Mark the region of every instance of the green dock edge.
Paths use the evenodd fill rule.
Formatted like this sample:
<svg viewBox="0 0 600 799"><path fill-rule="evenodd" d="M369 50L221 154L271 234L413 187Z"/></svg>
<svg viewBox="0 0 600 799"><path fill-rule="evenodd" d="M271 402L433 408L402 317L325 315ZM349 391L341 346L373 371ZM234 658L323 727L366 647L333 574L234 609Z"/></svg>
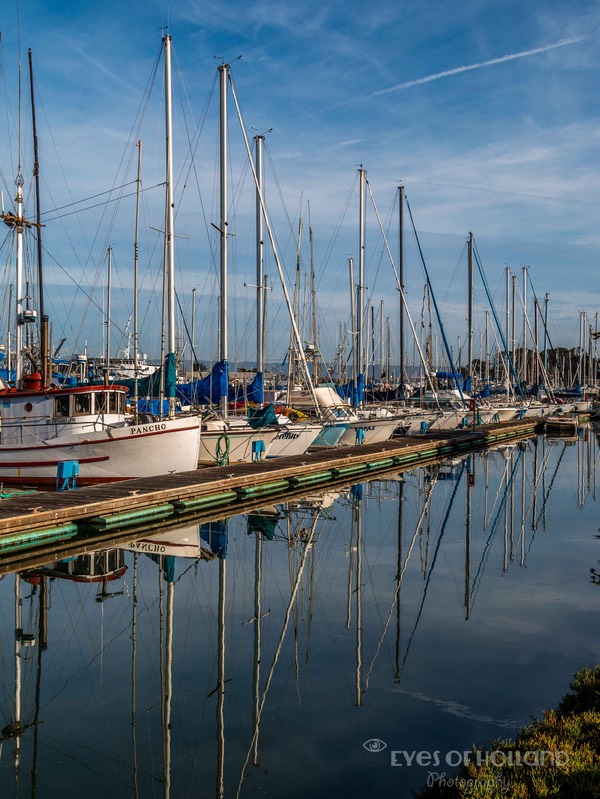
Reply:
<svg viewBox="0 0 600 799"><path fill-rule="evenodd" d="M79 519L67 524L30 529L0 538L0 555L20 549L28 549L52 541L59 541L79 535L90 536L108 531L121 531L159 522L172 523L196 514L214 511L234 512L246 502L263 498L274 499L284 499L286 495L306 487L312 489L358 480L362 476L369 478L375 473L416 467L422 463L438 460L449 456L483 448L505 440L521 438L534 434L536 430L533 426L525 431L522 427L505 430L495 430L467 439L441 443L428 442L426 447L401 454L387 455L380 453L367 460L337 466L325 469L315 465L315 471L306 471L300 474L228 489L224 489L204 495L168 501L127 510Z"/></svg>

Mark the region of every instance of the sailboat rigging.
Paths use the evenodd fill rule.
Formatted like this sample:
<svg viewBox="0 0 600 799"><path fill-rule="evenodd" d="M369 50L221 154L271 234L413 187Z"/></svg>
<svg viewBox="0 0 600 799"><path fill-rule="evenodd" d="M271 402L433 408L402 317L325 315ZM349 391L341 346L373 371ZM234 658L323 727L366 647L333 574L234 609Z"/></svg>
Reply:
<svg viewBox="0 0 600 799"><path fill-rule="evenodd" d="M3 384L0 390L2 401L0 435L0 480L8 483L54 487L60 462L76 461L80 485L191 470L197 467L200 432L199 418L195 416L163 419L140 425L126 410L126 387L118 385L96 385L57 387L50 385L46 368L40 373L26 345L24 330L38 318L24 290L23 271L24 233L37 225L24 216L23 189L24 181L19 157L16 182L15 210L0 215L16 237L16 278L15 387ZM47 336L42 334L41 362L49 361ZM170 311L170 346L174 348L174 311ZM165 62L170 63L169 36L164 38ZM172 226L168 227L167 242L172 241ZM167 140L170 135L170 120L167 112ZM170 261L169 275L173 278L173 265ZM44 317L43 329L48 322ZM170 162L167 156L167 172Z"/></svg>

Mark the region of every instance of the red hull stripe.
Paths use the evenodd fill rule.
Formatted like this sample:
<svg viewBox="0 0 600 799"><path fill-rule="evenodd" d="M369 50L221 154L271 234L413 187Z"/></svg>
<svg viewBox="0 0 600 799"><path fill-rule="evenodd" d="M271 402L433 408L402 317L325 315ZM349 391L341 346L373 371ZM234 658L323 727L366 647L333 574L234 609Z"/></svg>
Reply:
<svg viewBox="0 0 600 799"><path fill-rule="evenodd" d="M17 468L22 469L31 468L50 467L57 466L60 461L56 460L49 460L45 461L34 461L0 462L0 470L6 468ZM86 464L106 461L110 460L108 455L106 456L100 456L92 458L79 459L75 458L70 460L77 460L81 464Z"/></svg>
<svg viewBox="0 0 600 799"><path fill-rule="evenodd" d="M79 447L87 445L94 445L116 443L151 436L170 434L183 431L187 432L195 428L183 427L174 429L153 431L144 433L133 434L127 437L98 439L93 441L87 440L82 440L78 442L74 442L61 444L50 444L41 446L21 447L2 447L0 444L0 458L6 454L11 452L15 453L25 451L29 452L34 451L46 451L50 449L63 449L69 447ZM0 461L0 468L2 463Z"/></svg>

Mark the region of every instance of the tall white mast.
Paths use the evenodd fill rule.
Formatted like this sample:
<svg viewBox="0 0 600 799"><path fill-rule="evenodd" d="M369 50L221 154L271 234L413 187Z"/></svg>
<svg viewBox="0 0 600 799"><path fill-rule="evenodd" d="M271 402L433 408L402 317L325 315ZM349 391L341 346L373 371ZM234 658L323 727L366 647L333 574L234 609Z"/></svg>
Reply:
<svg viewBox="0 0 600 799"><path fill-rule="evenodd" d="M264 140L264 135L256 135L255 139L256 145L256 173L259 186L256 193L256 281L257 301L256 305L257 321L257 373L264 373L264 331L263 327L264 319L264 257L263 226L263 214L260 199L260 193L263 183L262 148Z"/></svg>
<svg viewBox="0 0 600 799"><path fill-rule="evenodd" d="M169 354L175 354L176 345L175 340L175 291L174 268L175 259L174 254L174 215L173 182L172 129L171 59L171 36L167 34L164 38L165 58L165 101L166 147L166 218L165 222L167 287L167 349ZM175 396L169 396L169 416L174 415Z"/></svg>
<svg viewBox="0 0 600 799"><path fill-rule="evenodd" d="M17 192L15 200L16 204L16 216L15 225L17 234L16 239L16 331L15 343L16 359L15 365L16 375L16 387L20 388L23 375L23 329L24 325L23 318L23 245L23 196L22 192L23 180L20 165L16 180Z"/></svg>
<svg viewBox="0 0 600 799"><path fill-rule="evenodd" d="M227 296L228 292L227 279L227 254L227 184L227 82L229 71L229 64L224 64L218 67L220 75L220 323L219 360L227 363L228 355L227 328L228 320L228 313ZM228 404L228 398L226 394L220 398L221 414L227 418Z"/></svg>
<svg viewBox="0 0 600 799"><path fill-rule="evenodd" d="M138 140L136 144L138 150L137 169L136 192L135 221L134 244L134 285L133 308L133 336L134 380L134 411L137 420L138 408L139 349L138 311L139 269L139 221L141 182L142 141Z"/></svg>
<svg viewBox="0 0 600 799"><path fill-rule="evenodd" d="M365 171L361 166L359 170L359 262L357 315L356 322L356 341L358 357L358 368L359 374L364 376L365 360L363 337L364 301L365 269Z"/></svg>
<svg viewBox="0 0 600 799"><path fill-rule="evenodd" d="M112 271L112 247L108 247L107 280L107 296L106 327L105 358L105 366L107 370L110 368L110 339L111 317L111 293Z"/></svg>

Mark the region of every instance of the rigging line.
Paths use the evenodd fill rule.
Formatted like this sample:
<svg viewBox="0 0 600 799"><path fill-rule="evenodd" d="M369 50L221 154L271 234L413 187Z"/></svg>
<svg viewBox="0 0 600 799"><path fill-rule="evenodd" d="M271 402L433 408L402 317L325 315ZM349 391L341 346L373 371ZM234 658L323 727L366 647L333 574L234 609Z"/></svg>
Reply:
<svg viewBox="0 0 600 799"><path fill-rule="evenodd" d="M532 509L534 499L536 498L538 489L547 469L547 465L550 455L550 450L548 450L543 459L539 473L536 480L534 482L531 499L527 511L527 515L529 515L529 510ZM538 527L535 523L535 519L532 519L532 534L528 549L526 550L528 555L533 544Z"/></svg>
<svg viewBox="0 0 600 799"><path fill-rule="evenodd" d="M437 479L436 474L428 484L425 498L422 509L405 558L400 573L396 575L397 585L390 605L390 609L380 638L378 642L372 659L366 673L363 694L367 690L371 673L386 635L396 604L401 587L403 578L415 543L420 532L430 501Z"/></svg>
<svg viewBox="0 0 600 799"><path fill-rule="evenodd" d="M429 286L442 338L452 373L463 404L466 407L466 403L458 377L452 356L452 353L446 337L438 306L435 297L421 246L414 221L411 208L406 193L404 197L411 222L418 250L425 274L427 282Z"/></svg>
<svg viewBox="0 0 600 799"><path fill-rule="evenodd" d="M480 574L482 574L489 550L490 545L495 532L498 520L509 490L514 480L517 468L523 453L520 449L514 464L509 480L505 488L504 494L484 547L478 568L473 580L470 595L473 604L478 590L477 581Z"/></svg>
<svg viewBox="0 0 600 799"><path fill-rule="evenodd" d="M204 127L217 82L218 72L215 72L212 85L209 91L204 108L200 116L200 120L195 133L196 141L194 145L194 137L190 138L187 123L187 118L184 114L184 124L189 144L190 164L184 180L184 188L187 184L190 174L193 174L202 212L202 216L213 263L214 264L216 257L216 251L210 233L210 226L200 188L200 182L196 166L195 155L200 145L200 135Z"/></svg>
<svg viewBox="0 0 600 799"><path fill-rule="evenodd" d="M411 329L416 347L428 381L434 391L434 383L432 378L415 329L414 324L406 298L403 286L401 285L400 280L392 254L386 237L382 227L381 221L368 178L366 181L373 206L380 229L382 233L396 282L396 288L399 292L401 297L403 306ZM439 408L439 401L435 392L435 398ZM442 334L445 340L445 335L442 327ZM431 293L433 294L431 286L429 286Z"/></svg>
<svg viewBox="0 0 600 799"><path fill-rule="evenodd" d="M117 197L112 198L103 203L99 203L82 208L80 208L65 214L60 214L51 218L43 217L45 221L44 224L76 214L99 207L107 206L111 203L120 201L131 196L135 196L137 192L136 191L125 194L122 194ZM164 182L148 187L139 190L143 193L164 186ZM134 180L133 182L124 184L120 187L115 188L114 191L132 184L136 182ZM104 194L112 193L113 189L112 189L95 196L100 196ZM72 206L63 206L65 208Z"/></svg>
<svg viewBox="0 0 600 799"><path fill-rule="evenodd" d="M527 276L538 310L542 324L543 330L545 334L551 350L554 349L546 323L545 315L542 312L541 306L536 294L529 270L527 270ZM562 379L565 386L567 385L566 374L565 369L560 369ZM558 367L558 359L556 359Z"/></svg>
<svg viewBox="0 0 600 799"><path fill-rule="evenodd" d="M338 237L341 231L342 225L352 198L354 195L359 177L358 171L356 171L355 175L344 204L341 211L329 244L326 249L321 266L323 273L327 266L332 255Z"/></svg>
<svg viewBox="0 0 600 799"><path fill-rule="evenodd" d="M564 442L563 449L557 463L547 491L544 498L541 509L536 521L536 528L545 510L545 507L554 483L555 479L557 475L560 464L566 451L567 444L568 443Z"/></svg>
<svg viewBox="0 0 600 799"><path fill-rule="evenodd" d="M45 212L47 214L54 213L57 211L72 207L96 198L122 189L130 185L135 185L137 181L131 181L119 186L117 186L110 189L73 202L65 205L56 207Z"/></svg>
<svg viewBox="0 0 600 799"><path fill-rule="evenodd" d="M508 475L508 461L506 461L504 466L503 473L500 479L494 500L489 516L485 519L485 523L486 527L491 519L495 509L502 486L502 483Z"/></svg>
<svg viewBox="0 0 600 799"><path fill-rule="evenodd" d="M516 372L502 329L499 322L495 306L493 302L482 266L477 246L475 242L474 251L474 257L490 306L504 349L505 356L508 362L517 387L522 399L525 400L525 396Z"/></svg>
<svg viewBox="0 0 600 799"><path fill-rule="evenodd" d="M524 313L524 317L533 345L533 349L537 360L537 364L544 380L550 398L554 401L555 397L548 376L547 371L544 367L538 348L538 343L535 338L523 300L523 297L517 285L518 294ZM536 305L539 311L539 305L536 297ZM524 346L526 347L526 341L524 341Z"/></svg>
<svg viewBox="0 0 600 799"><path fill-rule="evenodd" d="M44 252L51 260L69 279L83 294L91 305L101 312L103 318L105 316L105 311L91 295L73 278L62 264L54 258L54 257L44 246ZM117 331L123 336L125 335L125 331L122 327L111 322Z"/></svg>
<svg viewBox="0 0 600 799"><path fill-rule="evenodd" d="M119 785L123 785L123 781L108 777L105 772L97 771L90 766L89 763L76 757L65 750L60 748L56 745L48 742L57 742L63 745L68 745L77 747L86 751L102 757L130 770L132 770L132 765L113 756L107 755L104 751L91 747L86 746L78 741L68 740L62 739L42 732L40 736L46 739L46 745L62 755L68 757L80 765L82 765L97 776L107 779ZM162 782L162 779L143 769L138 769L142 774L158 782Z"/></svg>
<svg viewBox="0 0 600 799"><path fill-rule="evenodd" d="M248 765L253 747L258 734L258 730L267 696L284 641L289 623L292 610L294 606L308 554L311 550L320 513L317 511L311 523L310 532L305 542L301 561L286 610L282 627L277 645L267 677L256 717L255 729L242 769L235 799L239 799L246 769Z"/></svg>
<svg viewBox="0 0 600 799"><path fill-rule="evenodd" d="M409 639L400 670L402 672L406 663L414 636L423 610L430 581L434 568L441 543L460 482L466 466L466 459L462 464L460 473L457 479L449 501L445 516L441 526L439 535L434 552L423 590L421 601Z"/></svg>
<svg viewBox="0 0 600 799"><path fill-rule="evenodd" d="M297 242L295 236L295 228L292 219L291 219L285 202L281 186L270 151L265 137L263 140L263 151L266 155L267 159L272 171L273 178L289 229L288 243L293 242L297 250ZM302 214L302 210L300 207L300 214ZM287 249L287 243L284 251Z"/></svg>
<svg viewBox="0 0 600 799"><path fill-rule="evenodd" d="M260 203L265 225L279 277L286 305L289 313L291 326L298 349L298 355L311 396L315 409L319 408L303 345L294 314L292 305L285 281L285 277L279 256L270 219L265 206L263 190L258 179L251 155L251 151L236 93L231 73L227 74L246 150L257 192L257 197Z"/></svg>

